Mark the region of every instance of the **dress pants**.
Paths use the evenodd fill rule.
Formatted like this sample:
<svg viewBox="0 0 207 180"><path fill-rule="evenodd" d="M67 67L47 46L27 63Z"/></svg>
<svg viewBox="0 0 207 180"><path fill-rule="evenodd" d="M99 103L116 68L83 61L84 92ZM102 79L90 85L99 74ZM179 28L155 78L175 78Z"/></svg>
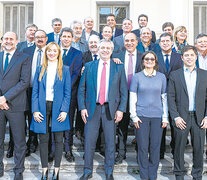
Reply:
<svg viewBox="0 0 207 180"><path fill-rule="evenodd" d="M4 170L3 160L4 154L4 142L6 127L6 119L7 119L9 123L11 128L12 134L14 134L13 138L14 142L14 159L15 165L14 170L13 168L15 174L23 173L24 169L24 165L26 149L25 129L25 123L24 112L12 112L11 110L5 111L7 110L0 110L0 172L3 172Z"/></svg>
<svg viewBox="0 0 207 180"><path fill-rule="evenodd" d="M48 167L48 152L49 134L49 127L51 123L52 111L52 101L47 101L46 106L46 116L47 126L47 130L46 134L39 134L40 146L40 156L41 160L42 168L44 168ZM59 131L61 132L53 132L54 137L55 151L55 162L54 167L60 167L61 159L62 159L63 147L63 131Z"/></svg>
<svg viewBox="0 0 207 180"><path fill-rule="evenodd" d="M193 148L193 165L191 174L194 180L200 180L202 179L203 165L203 154L204 148L205 130L200 128L200 125L197 124L196 116L195 113L189 112L188 117L186 121L186 129L182 130L176 127L175 122L173 122L174 133L175 139L174 163L174 172L176 179L177 180L184 180L184 175L186 174L186 170L184 166L184 155L185 147L187 140L187 138L190 131L191 135L191 141Z"/></svg>
<svg viewBox="0 0 207 180"><path fill-rule="evenodd" d="M163 129L162 128L162 120L161 118L157 118L139 117L142 121L144 123L139 123L140 128L135 130L135 134L138 148L138 161L141 179L146 179L153 180L157 179L157 171L159 166L160 154L160 147Z"/></svg>
<svg viewBox="0 0 207 180"><path fill-rule="evenodd" d="M102 124L106 146L105 151L105 165L104 163L105 170L105 174L108 175L113 173L114 164L115 156L115 141L116 125L114 120L115 119L110 116L109 107L108 103L103 104L105 105L96 104L96 106L94 114L92 119L85 124L84 134L85 134L85 148L84 169L84 173L92 173L93 171L93 158L96 145L97 138L99 133L100 124Z"/></svg>

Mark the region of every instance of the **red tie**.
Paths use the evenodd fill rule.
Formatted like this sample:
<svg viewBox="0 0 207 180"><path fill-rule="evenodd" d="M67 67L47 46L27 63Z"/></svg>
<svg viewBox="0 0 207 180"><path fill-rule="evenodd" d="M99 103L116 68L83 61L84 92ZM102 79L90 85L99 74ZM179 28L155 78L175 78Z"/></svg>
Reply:
<svg viewBox="0 0 207 180"><path fill-rule="evenodd" d="M108 63L104 62L103 64L104 64L101 75L100 87L99 96L99 102L102 106L103 105L105 101L105 97L106 85L106 64Z"/></svg>

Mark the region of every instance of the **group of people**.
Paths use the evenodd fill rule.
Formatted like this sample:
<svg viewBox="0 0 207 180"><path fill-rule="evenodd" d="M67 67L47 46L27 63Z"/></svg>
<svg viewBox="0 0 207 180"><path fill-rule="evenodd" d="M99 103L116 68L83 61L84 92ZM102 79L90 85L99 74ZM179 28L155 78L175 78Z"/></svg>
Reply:
<svg viewBox="0 0 207 180"><path fill-rule="evenodd" d="M179 26L175 31L172 22L165 22L162 27L163 32L157 40L154 31L147 27L148 15L141 14L138 18L139 29L133 30L132 21L127 18L123 20L122 29L117 29L115 15L109 14L106 19L107 23L100 33L93 30L93 20L90 16L84 19L84 30L80 21L73 21L70 27L62 27L62 21L58 18L52 19L52 27L54 31L48 34L43 30L39 29L35 24L31 24L26 27L26 41L18 42L18 36L13 32L7 32L3 35L0 56L0 177L4 176L4 139L7 120L10 128L10 138L9 147L6 155L9 159L14 154L14 180L23 180L24 162L25 158L36 151L39 143L40 156L42 168L42 180L48 179L48 162L54 161L54 168L52 179L59 179L59 172L63 151L68 162L74 162L75 158L72 151L74 132L84 145L84 170L80 180L86 180L93 177L93 158L95 150L99 148L100 152L105 158L104 168L107 180L113 180L113 170L115 164L121 164L127 157L126 145L130 120L133 124L135 131L137 158L141 179L148 179L153 180L157 179L157 172L160 159L164 159L166 128L169 123L171 130L171 145L174 162L174 173L177 180L183 180L186 173L184 165L184 152L188 136L190 131L193 150L193 165L191 174L194 180L201 180L203 171L203 160L205 133L207 126L207 78L207 34L199 34L195 40L195 46L187 44L187 29L183 26ZM25 132L26 124L28 124L29 132L29 137L26 143ZM116 146L116 134L119 138ZM118 152L115 158L116 147Z"/></svg>

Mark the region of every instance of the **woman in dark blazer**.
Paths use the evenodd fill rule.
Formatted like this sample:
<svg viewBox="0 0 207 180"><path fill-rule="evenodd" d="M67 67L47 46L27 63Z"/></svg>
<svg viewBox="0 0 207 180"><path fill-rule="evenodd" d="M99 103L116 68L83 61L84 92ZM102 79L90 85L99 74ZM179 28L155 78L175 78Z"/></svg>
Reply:
<svg viewBox="0 0 207 180"><path fill-rule="evenodd" d="M30 129L36 133L39 133L40 147L40 155L42 167L42 179L48 179L48 151L49 131L54 132L55 148L55 161L53 175L53 179L59 179L59 171L63 150L63 131L70 129L69 120L68 114L71 95L71 79L69 69L69 67L63 65L60 47L56 43L52 42L47 45L45 51L44 58L42 66L38 67L37 68L35 76L33 83L32 100L32 109L33 117Z"/></svg>

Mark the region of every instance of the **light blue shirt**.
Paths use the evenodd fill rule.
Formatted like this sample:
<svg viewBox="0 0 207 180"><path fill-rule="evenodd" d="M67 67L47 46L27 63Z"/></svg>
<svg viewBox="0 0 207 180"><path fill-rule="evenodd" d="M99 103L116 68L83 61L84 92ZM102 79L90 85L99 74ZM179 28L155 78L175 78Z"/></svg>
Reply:
<svg viewBox="0 0 207 180"><path fill-rule="evenodd" d="M197 70L196 66L192 72L191 73L189 69L184 66L184 75L187 88L189 101L189 111L194 111L196 110L195 107L196 109L195 104L195 94L196 88L197 74Z"/></svg>

